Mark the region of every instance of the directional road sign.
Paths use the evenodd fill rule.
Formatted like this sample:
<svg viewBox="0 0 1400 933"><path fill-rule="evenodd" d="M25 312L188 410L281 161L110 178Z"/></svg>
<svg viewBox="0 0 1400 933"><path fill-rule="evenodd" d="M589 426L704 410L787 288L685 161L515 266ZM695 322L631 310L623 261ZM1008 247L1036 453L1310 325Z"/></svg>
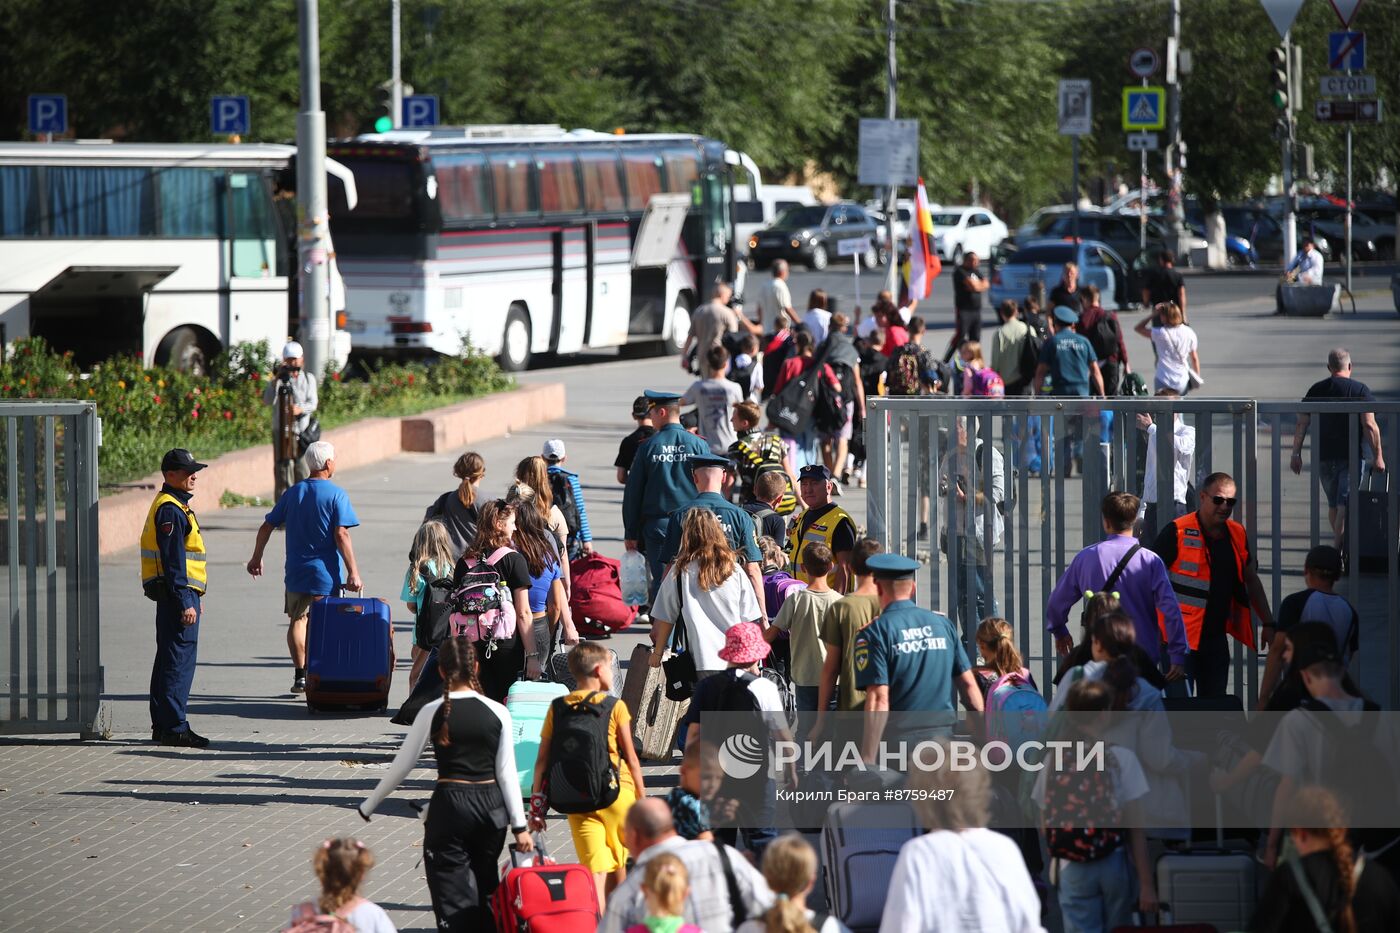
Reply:
<svg viewBox="0 0 1400 933"><path fill-rule="evenodd" d="M1342 123L1379 123L1381 119L1381 101L1373 99L1366 100L1318 100L1315 104L1315 117L1319 122Z"/></svg>
<svg viewBox="0 0 1400 933"><path fill-rule="evenodd" d="M1335 97L1356 96L1369 97L1375 95L1377 86L1375 77L1371 75L1330 75L1320 78L1320 94L1325 97Z"/></svg>
<svg viewBox="0 0 1400 933"><path fill-rule="evenodd" d="M1262 5L1281 38L1285 37L1288 32L1302 5L1303 0L1261 0Z"/></svg>
<svg viewBox="0 0 1400 933"><path fill-rule="evenodd" d="M1365 70L1365 34L1361 32L1344 31L1329 33L1328 52L1329 69L1340 71L1357 70Z"/></svg>
<svg viewBox="0 0 1400 933"><path fill-rule="evenodd" d="M1142 152L1157 151L1159 147L1159 136L1155 133L1132 133L1127 135L1127 147L1130 152Z"/></svg>
<svg viewBox="0 0 1400 933"><path fill-rule="evenodd" d="M1134 50L1129 59L1129 69L1137 78L1148 78L1156 73L1160 63L1157 53L1152 49L1144 47Z"/></svg>
<svg viewBox="0 0 1400 933"><path fill-rule="evenodd" d="M1058 100L1058 131L1060 135L1088 135L1092 133L1092 109L1091 82L1087 80L1063 79L1059 81Z"/></svg>
<svg viewBox="0 0 1400 933"><path fill-rule="evenodd" d="M1165 128L1166 94L1164 87L1134 87L1130 86L1123 89L1122 104L1122 128L1127 131L1144 130L1159 130Z"/></svg>
<svg viewBox="0 0 1400 933"><path fill-rule="evenodd" d="M249 98L245 96L213 96L211 100L211 134L216 135L247 135L250 131L250 111Z"/></svg>
<svg viewBox="0 0 1400 933"><path fill-rule="evenodd" d="M65 133L67 129L66 95L57 94L34 94L28 96L28 128L31 134Z"/></svg>
<svg viewBox="0 0 1400 933"><path fill-rule="evenodd" d="M438 97L434 95L414 95L402 97L402 127L407 128L414 128L431 127L439 125L439 116Z"/></svg>
<svg viewBox="0 0 1400 933"><path fill-rule="evenodd" d="M859 126L858 149L858 182L863 185L912 187L918 180L919 121L915 120L861 118Z"/></svg>

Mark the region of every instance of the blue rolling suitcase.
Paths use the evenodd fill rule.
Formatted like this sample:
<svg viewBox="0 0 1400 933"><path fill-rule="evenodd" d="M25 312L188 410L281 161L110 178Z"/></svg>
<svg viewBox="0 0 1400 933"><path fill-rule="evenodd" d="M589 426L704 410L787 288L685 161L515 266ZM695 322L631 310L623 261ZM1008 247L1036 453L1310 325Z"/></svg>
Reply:
<svg viewBox="0 0 1400 933"><path fill-rule="evenodd" d="M309 711L344 710L385 710L387 706L394 663L389 604L381 599L337 597L331 596L313 603L309 615L307 639L308 656L306 701Z"/></svg>
<svg viewBox="0 0 1400 933"><path fill-rule="evenodd" d="M518 680L510 687L505 705L512 718L512 738L522 797L526 801L530 797L536 764L541 747L541 736L545 717L554 699L567 695L571 689L563 684L544 681Z"/></svg>

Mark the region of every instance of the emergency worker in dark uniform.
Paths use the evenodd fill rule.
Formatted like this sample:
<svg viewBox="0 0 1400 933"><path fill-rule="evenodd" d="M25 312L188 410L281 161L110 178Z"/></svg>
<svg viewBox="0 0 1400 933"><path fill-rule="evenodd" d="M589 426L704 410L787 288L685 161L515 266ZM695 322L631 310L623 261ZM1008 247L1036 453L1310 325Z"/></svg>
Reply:
<svg viewBox="0 0 1400 933"><path fill-rule="evenodd" d="M866 761L879 763L878 749L882 739L911 744L926 740L950 737L956 717L956 689L968 710L983 711L983 701L959 633L947 615L918 607L912 599L919 562L899 555L882 553L870 556L865 563L873 573L881 606L880 614L855 638L853 655L857 687L865 690L865 726L861 752Z"/></svg>
<svg viewBox="0 0 1400 933"><path fill-rule="evenodd" d="M751 513L727 500L724 494L725 479L735 467L728 457L707 453L690 458L689 464L697 494L693 499L671 513L668 519L669 531L659 557L664 568L674 560L679 550L683 519L692 508L704 508L714 512L729 543L754 586L760 607L766 611L762 573L762 555L757 542L757 534Z"/></svg>
<svg viewBox="0 0 1400 933"><path fill-rule="evenodd" d="M624 544L627 551L641 550L645 554L650 574L650 598L653 602L664 571L662 556L671 513L696 497L697 493L688 462L692 456L711 456L708 443L685 429L680 422L680 393L647 389L644 394L651 406L651 417L657 432L640 445L626 480L623 503Z"/></svg>
<svg viewBox="0 0 1400 933"><path fill-rule="evenodd" d="M185 716L195 670L201 603L207 585L206 550L195 515L188 504L195 488L196 474L208 465L196 461L187 449L172 449L164 455L161 466L165 484L152 502L140 540L140 561L143 592L156 603L156 651L150 686L151 739L158 745L198 748L208 747L209 741L192 730Z"/></svg>

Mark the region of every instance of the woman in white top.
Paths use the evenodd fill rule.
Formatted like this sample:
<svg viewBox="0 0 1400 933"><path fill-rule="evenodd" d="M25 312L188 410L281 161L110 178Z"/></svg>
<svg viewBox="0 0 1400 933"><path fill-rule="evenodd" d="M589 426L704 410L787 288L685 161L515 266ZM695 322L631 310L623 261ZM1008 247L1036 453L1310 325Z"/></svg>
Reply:
<svg viewBox="0 0 1400 933"><path fill-rule="evenodd" d="M828 309L828 295L823 289L814 289L810 294L807 309L803 317L803 322L811 332L815 343L818 347L824 342L829 332L832 314Z"/></svg>
<svg viewBox="0 0 1400 933"><path fill-rule="evenodd" d="M704 508L693 508L684 516L678 553L662 580L651 609L653 632L652 667L658 666L675 624L685 624L685 636L700 678L724 670L728 664L717 654L724 646L726 633L731 626L746 620L762 624L759 602L748 575L739 570L735 551L730 545L714 513Z"/></svg>
<svg viewBox="0 0 1400 933"><path fill-rule="evenodd" d="M1040 901L1017 845L1008 837L986 828L991 798L991 782L987 769L914 769L909 784L915 795L914 807L929 832L906 843L900 851L891 880L880 929L881 933L901 933L915 929L924 933L961 933L974 930L984 933L1042 933Z"/></svg>
<svg viewBox="0 0 1400 933"><path fill-rule="evenodd" d="M511 716L505 707L480 693L476 653L469 638L461 636L446 639L438 649L438 662L445 686L443 698L426 704L416 718L390 768L357 811L367 822L378 805L416 768L429 738L439 774L424 825L424 867L438 930L454 933L474 933L495 928L489 901L499 882L497 863L508 829L513 833L515 850L528 853L534 845L526 823L514 751Z"/></svg>
<svg viewBox="0 0 1400 933"><path fill-rule="evenodd" d="M848 928L836 918L808 909L806 900L816 881L817 855L810 843L797 834L787 834L767 845L762 858L762 871L765 879L776 897L775 903L759 918L747 920L738 927L736 933L788 933L795 931L818 933L849 933Z"/></svg>
<svg viewBox="0 0 1400 933"><path fill-rule="evenodd" d="M541 456L523 458L517 465L515 473L517 481L508 492L508 498L517 498L531 503L556 540L560 554L567 554L568 531L567 522L562 511L553 501L552 488L548 478L548 464ZM568 559L561 562L562 577L566 593L570 591L571 583Z"/></svg>
<svg viewBox="0 0 1400 933"><path fill-rule="evenodd" d="M1184 314L1176 302L1164 302L1155 306L1152 314L1142 320L1135 328L1135 333L1151 340L1156 354L1155 389L1171 388L1184 396L1192 388L1193 374L1198 385L1201 371L1198 350L1198 339L1194 330L1184 322ZM1162 325L1154 327L1154 322L1159 319Z"/></svg>

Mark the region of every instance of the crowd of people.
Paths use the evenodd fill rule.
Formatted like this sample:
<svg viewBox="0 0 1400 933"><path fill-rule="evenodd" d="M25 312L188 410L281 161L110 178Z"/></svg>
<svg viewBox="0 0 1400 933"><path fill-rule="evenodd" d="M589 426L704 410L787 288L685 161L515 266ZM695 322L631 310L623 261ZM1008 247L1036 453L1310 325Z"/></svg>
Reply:
<svg viewBox="0 0 1400 933"><path fill-rule="evenodd" d="M1125 492L1110 493L1101 504L1104 539L1078 554L1056 584L1043 615L1060 660L1046 703L1010 624L999 616L990 576L1010 468L959 420L946 457L931 469L972 518L953 516L943 549L973 567L975 619L919 607L914 599L918 562L882 551L839 503L844 488L862 481L858 439L868 396L941 392L978 396L1045 391L1058 396L1134 391L1121 327L1069 264L1046 309L1037 296L999 308L1001 326L980 341L980 276L974 255L960 269L959 329L943 359L923 347L924 320L884 294L856 327L815 291L804 315L793 308L781 264L760 299L756 322L728 305L724 290L698 318L689 349L703 376L685 391L648 390L632 404L635 427L618 448L625 548L645 557L650 668L687 649L689 705L675 745L682 753L678 787L650 797L632 735L632 716L603 646L581 637L570 610L570 563L594 549L583 487L559 438L519 461L497 499L482 496L488 464L473 451L453 465L455 484L428 504L407 561L400 600L420 620L435 588L450 590L489 567L513 621L510 631L454 626L439 638L415 639L409 685L432 684L389 771L357 809L366 821L430 748L438 773L424 828L424 870L439 929L483 931L496 923L491 902L506 844L521 854L535 850L549 810L566 813L577 861L593 875L602 930L846 930L806 904L820 864L803 834L780 834L776 792L813 776L766 767L748 786L722 771L716 735L706 735L703 713L750 712L770 763L774 741L830 739L840 714L858 714L861 759L874 765L883 742L1026 739L997 718L1009 703L1036 705L1042 731L1073 712L1064 728L1110 743L1113 775L1086 806L1078 775L1012 783L982 767L880 778L904 782L927 802L915 808L926 833L904 843L890 877L882 930L1041 929L1052 899L1067 930L1111 930L1161 906L1148 846L1189 847L1191 797L1264 786L1271 792L1254 830L1264 865L1272 870L1256 929L1286 925L1316 906L1333 930L1377 930L1400 909L1396 831L1346 831L1352 803L1327 784L1326 737L1306 733L1318 714L1350 726L1376 707L1346 675L1359 646L1357 612L1335 590L1343 559L1335 547L1315 547L1305 560L1305 590L1273 613L1240 525L1234 478L1210 474L1195 491L1193 436L1174 425L1173 507ZM206 568L198 521L187 505L201 465L188 451L172 450L142 543L142 581L157 602L158 653L151 688L153 739L165 745L205 747L185 718ZM308 616L315 601L362 586L350 533L359 525L348 495L333 482L336 452L326 440L309 444L258 533L246 570L257 578L272 533L285 531L284 606L294 694L306 690ZM1258 706L1284 715L1202 748L1174 735L1164 711L1173 700L1226 696L1230 638L1270 649ZM294 911L293 925L336 917L363 932L393 928L381 909L357 893L374 859L353 839L328 839L314 857L323 893ZM546 716L531 787L522 786L505 705L509 688L542 677L558 645L574 686ZM1184 323L1184 287L1138 326L1157 348L1156 393L1178 397L1200 383L1195 338ZM592 748L575 719L598 722L596 751L604 779L551 755L555 736ZM796 423L772 417L785 389L804 378L817 404ZM1366 762L1400 775L1400 736L1372 730ZM1350 393L1350 357L1335 350L1319 395ZM1013 468L1050 469L1033 435L1014 451ZM996 825L998 806L1036 814L1032 829ZM965 479L989 469L994 481L981 500L963 496ZM1086 831L1105 812L1123 814L1123 830ZM561 809L561 785L584 788L569 810ZM1067 471L1083 453L1068 444L1058 452ZM1156 494L1154 442L1143 490ZM766 401L770 419L789 428L759 429ZM1344 504L1345 488L1328 490L1329 505ZM1077 638L1068 616L1083 601Z"/></svg>

